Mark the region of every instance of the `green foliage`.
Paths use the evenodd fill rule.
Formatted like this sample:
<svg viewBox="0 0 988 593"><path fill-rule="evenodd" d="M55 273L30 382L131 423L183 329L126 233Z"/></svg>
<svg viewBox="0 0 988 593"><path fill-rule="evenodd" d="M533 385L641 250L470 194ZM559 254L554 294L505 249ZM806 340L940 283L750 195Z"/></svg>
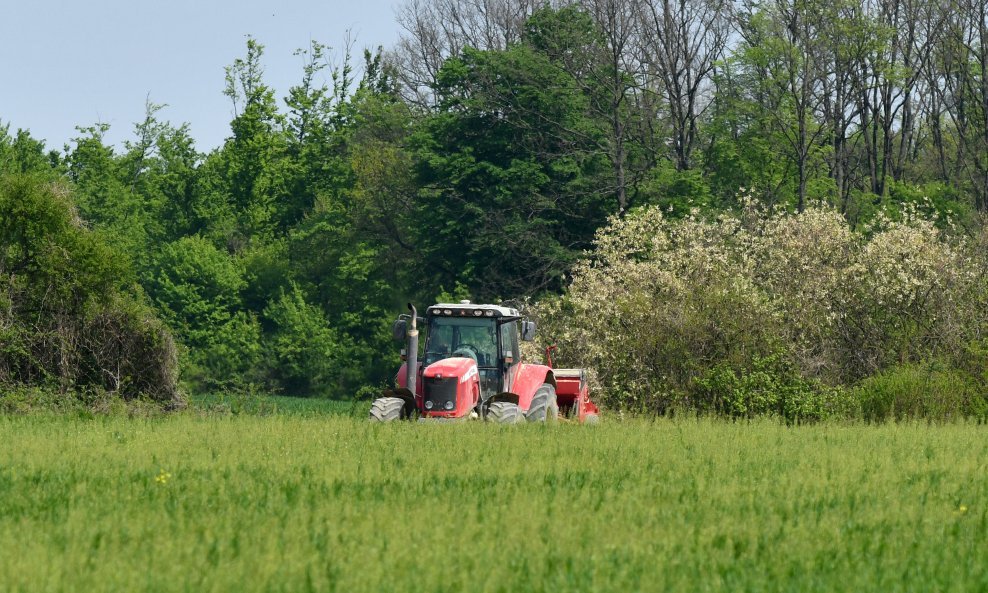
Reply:
<svg viewBox="0 0 988 593"><path fill-rule="evenodd" d="M147 286L149 294L160 310L163 318L174 330L181 343L188 348L189 365L185 377L200 386L221 385L239 385L258 379L260 354L260 327L255 315L242 310L241 292L247 286L239 262L202 237L192 236L164 245L156 261L156 273Z"/></svg>
<svg viewBox="0 0 988 593"><path fill-rule="evenodd" d="M229 321L240 305L240 291L246 286L242 271L235 260L202 237L192 236L162 246L156 265L157 272L148 289L150 295L159 307L166 321L177 330L179 336L190 345L198 347L210 343L212 330Z"/></svg>
<svg viewBox="0 0 988 593"><path fill-rule="evenodd" d="M0 414L7 415L16 415L40 412L67 412L80 411L83 407L79 399L75 397L68 397L54 390L35 386L17 386L5 385L0 400Z"/></svg>
<svg viewBox="0 0 988 593"><path fill-rule="evenodd" d="M18 385L57 389L63 394L103 389L128 399L143 397L170 404L179 401L175 352L169 332L153 315L134 286L135 275L115 249L101 235L83 228L68 189L63 185L30 176L7 176L0 179L0 292L0 379L0 387Z"/></svg>
<svg viewBox="0 0 988 593"><path fill-rule="evenodd" d="M790 423L818 421L841 416L854 410L846 391L825 386L821 382L804 378L797 367L782 354L774 354L767 357L754 359L749 366L736 369L725 363L719 363L708 370L696 382L698 387L690 404L697 409L736 418L750 418L762 415L778 416Z"/></svg>
<svg viewBox="0 0 988 593"><path fill-rule="evenodd" d="M860 402L864 419L870 422L879 422L919 419L938 421L948 421L971 417L985 420L988 416L988 390L984 384L956 369L939 363L907 364L889 368L865 379L856 386L852 393Z"/></svg>
<svg viewBox="0 0 988 593"><path fill-rule="evenodd" d="M938 181L920 185L900 182L891 182L889 189L889 206L884 211L897 220L908 217L915 210L922 211L942 228L954 224L961 224L965 226L975 225L976 214L964 196L955 187Z"/></svg>
<svg viewBox="0 0 988 593"><path fill-rule="evenodd" d="M266 357L270 362L273 375L289 394L339 396L333 391L340 386L338 377L346 372L346 365L353 364L338 355L343 350L341 341L329 327L325 317L320 309L306 302L304 295L296 285L292 285L290 291L283 293L264 310L264 318L274 327L266 344Z"/></svg>
<svg viewBox="0 0 988 593"><path fill-rule="evenodd" d="M387 270L383 264L389 256L380 244L353 227L341 212L318 209L307 221L299 226L289 239L289 256L299 282L299 287L304 287L309 302L320 307L323 319L329 319L335 332L348 338L346 342L338 342L337 358L347 362L333 371L333 390L351 394L372 377L374 383L394 372L393 348L388 339L393 313L403 296L389 284ZM327 389L324 383L319 389Z"/></svg>
<svg viewBox="0 0 988 593"><path fill-rule="evenodd" d="M707 181L701 171L694 169L679 171L668 161L656 166L650 173L650 178L642 187L642 203L656 205L670 212L672 216L683 216L695 209L710 211L715 206L715 200Z"/></svg>
<svg viewBox="0 0 988 593"><path fill-rule="evenodd" d="M94 126L77 128L82 135L74 139L76 146L67 157L68 177L74 184L80 213L82 218L95 224L118 252L140 264L148 241L148 226L152 219L141 195L134 192L124 181L126 174L123 163L116 158L111 147L104 144L104 136L109 129L108 124L98 124Z"/></svg>
<svg viewBox="0 0 988 593"><path fill-rule="evenodd" d="M226 70L226 87L224 93L231 99L236 115L231 124L232 136L215 156L217 188L231 204L237 227L225 238L236 251L254 241L264 241L273 237L278 216L277 194L284 181L283 158L286 148L286 139L282 132L285 117L279 113L273 90L264 83L262 58L264 46L252 38L248 38L246 57L236 60Z"/></svg>
<svg viewBox="0 0 988 593"><path fill-rule="evenodd" d="M678 406L736 417L767 413L796 421L857 413L841 389L887 368L937 357L956 368L976 367L970 345L988 325L984 304L985 256L979 242L945 236L931 219L908 209L899 223L885 219L865 236L855 234L834 210L810 207L800 214L761 209L750 204L739 216L667 218L659 208L648 208L623 219L615 219L598 234L595 252L574 269L573 280L564 299L543 300L536 308L547 337L559 343L564 364L595 369L599 381L598 398L606 404L662 412Z"/></svg>
<svg viewBox="0 0 988 593"><path fill-rule="evenodd" d="M0 121L0 176L10 174L30 174L51 176L53 166L58 164L58 157L57 153L44 154L44 143L31 137L28 131L18 129L15 135L10 136L10 125Z"/></svg>
<svg viewBox="0 0 988 593"><path fill-rule="evenodd" d="M441 111L425 120L416 140L418 181L421 187L415 236L419 250L432 265L425 270L432 285L452 286L458 281L475 287L479 298L519 296L559 286L564 273L615 204L605 188L612 183L606 154L599 149L604 140L605 122L593 116L588 95L575 77L561 63L550 26L566 27L572 23L545 18L530 22L532 45L522 43L501 51L480 51L469 48L444 64L436 90Z"/></svg>
<svg viewBox="0 0 988 593"><path fill-rule="evenodd" d="M301 51L301 76L280 103L264 74L264 46L253 37L226 72L224 92L234 108L228 140L205 155L196 150L189 128L164 121L165 106L148 101L130 140L111 147L105 123L84 127L60 155L26 133L0 124L0 178L27 173L52 187L53 202L25 200L0 213L12 290L0 291L0 314L19 323L0 324L0 355L17 382L71 388L75 380L126 388L116 369L64 374L52 353L78 351L75 334L62 332L58 315L31 326L28 313L64 311L92 336L131 335L97 351L105 362L113 349L167 355L165 333L142 304L141 290L181 345L183 378L195 390L263 388L284 392L349 396L391 380L396 362L388 326L407 301L539 299L544 329L563 346L562 358L596 369L600 399L608 405L661 412L687 405L736 417L768 412L795 421L857 413L839 389L889 368L936 359L972 378L980 375L969 348L985 330L988 237L977 212L986 210L981 71L981 44L933 43L928 51L907 51L901 25L846 1L830 5L750 4L726 14L722 2L693 15L664 6L705 52L729 17L738 32L719 55L679 55L674 38L650 39L647 10L621 13L580 6L539 7L497 42L472 48L497 30L457 37L424 79L406 70L405 56L366 51L361 79L347 49L335 68L329 47L313 40ZM668 76L697 86L675 98ZM952 23L951 19L915 18L910 5L900 17L911 22ZM919 100L913 78L930 91Z"/></svg>
<svg viewBox="0 0 988 593"><path fill-rule="evenodd" d="M158 119L158 114L165 106L148 102L144 121L135 125L134 133L137 140L124 142L125 151L115 159L118 163L117 176L141 200L144 217L143 224L147 230L149 243L145 248L148 252L156 250L153 245L205 230L208 225L215 220L217 213L204 210L199 184L200 179L199 168L202 157L195 149L187 124L175 127Z"/></svg>
<svg viewBox="0 0 988 593"><path fill-rule="evenodd" d="M189 349L188 360L185 376L198 389L237 389L266 380L265 369L260 365L263 353L261 326L257 316L251 312L238 311L221 323L203 331L209 333L205 342Z"/></svg>
<svg viewBox="0 0 988 593"><path fill-rule="evenodd" d="M250 311L261 311L267 304L272 295L276 295L288 287L293 276L298 273L297 267L294 270L286 240L275 240L266 244L254 246L244 251L240 257L243 267L243 277L245 284L241 292L244 305Z"/></svg>

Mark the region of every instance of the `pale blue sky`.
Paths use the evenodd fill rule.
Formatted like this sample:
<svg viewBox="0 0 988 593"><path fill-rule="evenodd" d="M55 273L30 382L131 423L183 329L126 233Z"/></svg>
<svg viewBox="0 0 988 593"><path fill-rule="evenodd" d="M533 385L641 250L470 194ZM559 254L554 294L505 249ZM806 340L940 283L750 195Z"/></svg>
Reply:
<svg viewBox="0 0 988 593"><path fill-rule="evenodd" d="M117 144L132 137L133 124L143 117L145 98L169 105L159 115L175 124L187 122L201 152L217 147L229 134L231 103L223 94L224 68L245 53L246 35L250 34L265 46L265 78L280 100L301 77L302 59L292 53L314 39L332 47L337 58L349 28L357 41L353 51L359 64L363 47L392 46L399 35L393 12L402 0L362 0L356 3L339 0L177 0L150 2L143 0L0 0L0 121L14 129L25 128L51 148L59 149L76 134L74 127L102 122L112 125L107 140Z"/></svg>

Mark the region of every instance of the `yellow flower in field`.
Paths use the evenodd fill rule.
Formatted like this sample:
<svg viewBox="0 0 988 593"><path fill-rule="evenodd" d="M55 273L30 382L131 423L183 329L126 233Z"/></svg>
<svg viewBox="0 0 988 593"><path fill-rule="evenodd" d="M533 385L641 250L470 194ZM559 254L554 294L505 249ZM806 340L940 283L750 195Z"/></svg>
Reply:
<svg viewBox="0 0 988 593"><path fill-rule="evenodd" d="M159 474L155 479L156 482L160 484L165 484L171 478L172 474L162 469Z"/></svg>
<svg viewBox="0 0 988 593"><path fill-rule="evenodd" d="M958 509L958 512L962 514L966 513L968 509L968 507L964 505L960 505Z"/></svg>

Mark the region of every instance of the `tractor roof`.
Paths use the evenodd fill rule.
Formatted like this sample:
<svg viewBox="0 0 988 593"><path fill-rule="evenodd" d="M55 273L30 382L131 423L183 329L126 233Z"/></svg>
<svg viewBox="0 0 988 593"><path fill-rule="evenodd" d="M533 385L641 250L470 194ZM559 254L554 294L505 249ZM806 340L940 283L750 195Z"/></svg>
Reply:
<svg viewBox="0 0 988 593"><path fill-rule="evenodd" d="M520 315L517 309L491 304L474 304L469 301L465 300L458 303L438 303L427 308L427 315L432 316L436 315L451 316L460 316L511 317L518 318ZM475 315L473 311L480 311L480 314Z"/></svg>

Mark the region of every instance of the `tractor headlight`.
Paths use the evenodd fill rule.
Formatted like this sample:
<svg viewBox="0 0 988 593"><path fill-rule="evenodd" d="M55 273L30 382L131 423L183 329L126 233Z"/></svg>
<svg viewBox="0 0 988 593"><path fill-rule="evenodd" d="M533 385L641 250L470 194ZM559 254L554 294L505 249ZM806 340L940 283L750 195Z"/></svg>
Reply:
<svg viewBox="0 0 988 593"><path fill-rule="evenodd" d="M481 310L474 310L473 313L473 315L478 317L483 315L483 311Z"/></svg>
<svg viewBox="0 0 988 593"><path fill-rule="evenodd" d="M433 403L431 400L427 400L425 403L425 408L428 409L432 409L433 407Z"/></svg>
<svg viewBox="0 0 988 593"><path fill-rule="evenodd" d="M445 404L445 409L448 410L453 410L454 406L454 403L451 401L447 401Z"/></svg>
<svg viewBox="0 0 988 593"><path fill-rule="evenodd" d="M484 312L485 316L489 317L493 317L494 315L494 311L492 310L488 310Z"/></svg>
<svg viewBox="0 0 988 593"><path fill-rule="evenodd" d="M451 316L452 314L452 310L450 309L444 309L443 312L443 314L447 316Z"/></svg>

